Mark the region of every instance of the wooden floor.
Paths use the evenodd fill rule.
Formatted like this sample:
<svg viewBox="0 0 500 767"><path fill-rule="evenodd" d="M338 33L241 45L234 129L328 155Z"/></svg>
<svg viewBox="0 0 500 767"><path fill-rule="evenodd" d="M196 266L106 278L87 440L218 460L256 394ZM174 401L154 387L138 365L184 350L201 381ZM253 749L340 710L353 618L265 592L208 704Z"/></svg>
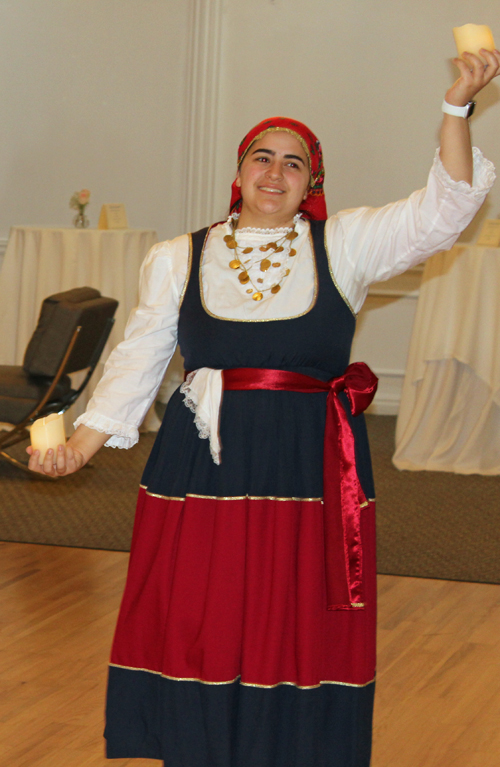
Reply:
<svg viewBox="0 0 500 767"><path fill-rule="evenodd" d="M107 658L127 566L127 554L120 553L0 542L0 764L6 767L125 767L159 767L159 761L138 759L106 761L102 752L103 703ZM499 767L500 755L500 586L379 576L379 665L373 767Z"/></svg>

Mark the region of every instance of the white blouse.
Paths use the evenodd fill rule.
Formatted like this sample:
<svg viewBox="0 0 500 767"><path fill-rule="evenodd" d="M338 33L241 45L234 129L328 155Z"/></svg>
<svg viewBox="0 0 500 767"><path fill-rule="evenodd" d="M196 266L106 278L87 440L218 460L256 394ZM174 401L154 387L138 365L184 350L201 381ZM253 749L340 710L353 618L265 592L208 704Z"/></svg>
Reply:
<svg viewBox="0 0 500 767"><path fill-rule="evenodd" d="M386 280L421 262L436 252L450 248L478 211L495 179L494 167L475 147L473 185L453 181L444 169L437 152L425 188L415 192L408 198L377 209L365 207L342 211L326 220L325 239L332 277L354 314L361 309L371 283ZM105 445L127 449L138 441L138 429L154 399L176 346L179 309L189 275L190 240L187 234L158 244L148 252L141 269L139 306L132 311L125 332L125 338L109 356L104 372L85 413L75 422L112 435ZM222 238L231 231L230 220L212 228L206 242L202 262L201 292L204 309L213 316L242 321L266 321L297 316L308 311L315 298L316 274L308 221L301 218L296 221L295 257L287 257L263 275L269 282L290 268L277 295L265 291L262 301L254 301L229 265L232 256ZM288 230L237 229L238 250L248 247L256 248ZM249 256L256 260L246 268L253 280L263 276L256 262L262 258L262 253Z"/></svg>

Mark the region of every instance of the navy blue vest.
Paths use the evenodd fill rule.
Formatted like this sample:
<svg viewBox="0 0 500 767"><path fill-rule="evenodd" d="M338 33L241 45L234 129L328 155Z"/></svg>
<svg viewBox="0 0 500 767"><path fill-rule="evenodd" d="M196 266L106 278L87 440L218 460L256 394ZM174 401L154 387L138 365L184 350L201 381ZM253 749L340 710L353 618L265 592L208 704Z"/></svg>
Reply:
<svg viewBox="0 0 500 767"><path fill-rule="evenodd" d="M179 343L187 370L208 367L218 369L241 367L256 367L292 370L326 380L342 374L349 363L350 350L355 327L355 319L350 309L334 284L330 271L324 240L324 222L310 222L318 281L318 290L314 306L302 316L286 319L253 322L219 319L210 315L202 305L200 287L200 264L207 228L192 234L192 268L179 317Z"/></svg>

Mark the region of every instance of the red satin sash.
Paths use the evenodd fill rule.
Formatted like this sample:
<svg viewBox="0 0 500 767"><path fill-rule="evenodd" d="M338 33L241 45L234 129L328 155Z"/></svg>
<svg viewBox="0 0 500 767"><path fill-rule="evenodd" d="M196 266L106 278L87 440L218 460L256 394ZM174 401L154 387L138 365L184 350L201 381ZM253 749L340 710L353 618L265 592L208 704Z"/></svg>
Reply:
<svg viewBox="0 0 500 767"><path fill-rule="evenodd" d="M253 368L240 368L223 370L224 390L260 389L283 390L302 392L328 392L324 444L324 489L323 493L324 513L326 584L327 592L327 610L337 610L361 609L365 606L363 583L363 557L360 524L360 507L366 501L357 476L355 461L355 449L354 438L343 406L338 397L338 392L345 391L349 400L352 414L356 416L365 410L373 399L379 381L365 363L353 363L348 366L344 375L326 382L301 374L280 370Z"/></svg>

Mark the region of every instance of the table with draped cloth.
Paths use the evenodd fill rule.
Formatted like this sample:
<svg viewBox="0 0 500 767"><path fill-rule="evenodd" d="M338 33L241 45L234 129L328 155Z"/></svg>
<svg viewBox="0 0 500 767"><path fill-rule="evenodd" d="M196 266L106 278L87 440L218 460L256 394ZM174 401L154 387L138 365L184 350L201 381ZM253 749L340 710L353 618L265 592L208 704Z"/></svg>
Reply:
<svg viewBox="0 0 500 767"><path fill-rule="evenodd" d="M436 255L426 262L411 341L396 434L396 451L392 460L398 469L444 471L466 474L477 473L487 475L500 474L500 248L465 245L457 245L450 250Z"/></svg>
<svg viewBox="0 0 500 767"><path fill-rule="evenodd" d="M102 357L106 359L110 351L123 337L126 322L131 309L137 305L139 270L146 253L158 241L154 230L110 230L16 226L11 231L0 275L0 365L22 365L24 353L37 322L42 301L49 295L85 285L98 289L103 294L119 300L114 326ZM103 365L101 361L83 394L66 415L66 428L71 432L71 423L84 411L97 382L102 375ZM152 413L150 420L153 428L160 424Z"/></svg>

